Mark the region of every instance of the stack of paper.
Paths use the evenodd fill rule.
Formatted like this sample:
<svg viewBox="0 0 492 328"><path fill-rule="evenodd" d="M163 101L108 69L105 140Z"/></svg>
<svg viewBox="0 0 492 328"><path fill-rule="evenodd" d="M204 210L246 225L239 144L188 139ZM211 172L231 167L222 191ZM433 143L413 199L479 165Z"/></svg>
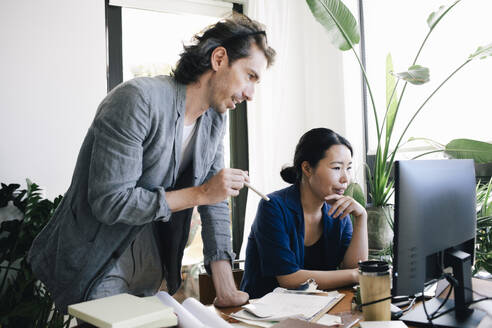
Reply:
<svg viewBox="0 0 492 328"><path fill-rule="evenodd" d="M294 319L287 319L271 327L274 328L326 328L327 325L323 325L314 323L307 322L302 320Z"/></svg>
<svg viewBox="0 0 492 328"><path fill-rule="evenodd" d="M256 322L262 326L266 326L259 322L277 322L289 318L296 318L307 321L314 321L327 311L345 295L337 292L331 292L324 295L313 295L293 293L282 291L274 291L251 303L243 306L243 310L230 315L236 319L250 324Z"/></svg>
<svg viewBox="0 0 492 328"><path fill-rule="evenodd" d="M168 327L177 325L177 318L173 311L173 309L159 302L152 302L142 298L127 294L120 294L112 296L89 301L68 306L69 314L97 327L106 328L144 328Z"/></svg>

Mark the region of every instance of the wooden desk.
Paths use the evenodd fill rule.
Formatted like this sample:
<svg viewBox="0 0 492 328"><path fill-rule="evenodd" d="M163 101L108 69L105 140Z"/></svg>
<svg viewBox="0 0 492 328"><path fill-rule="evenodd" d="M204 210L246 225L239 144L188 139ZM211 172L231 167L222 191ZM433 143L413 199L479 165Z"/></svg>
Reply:
<svg viewBox="0 0 492 328"><path fill-rule="evenodd" d="M343 321L344 326L336 326L340 328L349 326L354 321L357 319L362 319L362 313L358 311L352 311L352 301L354 297L354 290L350 287L346 288L338 289L338 293L339 292L346 295L331 309L327 313L331 314L340 315ZM239 307L230 307L228 308L216 308L219 313L229 314L234 313L242 309ZM228 317L222 316L226 319Z"/></svg>
<svg viewBox="0 0 492 328"><path fill-rule="evenodd" d="M356 319L359 318L362 320L362 313L359 311L352 311L352 301L354 296L354 292L352 288L342 288L337 291L346 295L327 313L341 316L343 321L344 326L337 326L340 327L346 327ZM492 281L473 278L472 281L472 289L487 296L492 296ZM230 308L219 308L218 311L227 314L233 313L239 311L242 307L232 307ZM479 326L480 328L491 327L491 319L486 317ZM441 293L440 297L445 297L448 290L448 288ZM482 297L475 295L474 300ZM454 298L454 294L451 294L450 298ZM413 326L408 326L411 328L416 328Z"/></svg>
<svg viewBox="0 0 492 328"><path fill-rule="evenodd" d="M327 313L341 316L343 321L343 326L336 326L339 327L346 327L352 323L355 319L362 319L362 313L358 311L352 311L352 301L354 296L354 292L352 288L342 288L337 291L346 295ZM492 281L478 279L472 278L472 288L480 293L488 296L492 296ZM231 307L227 308L217 308L218 313L230 314L239 311L242 307ZM492 327L492 320L486 317L478 328ZM447 292L447 289L441 293L441 297L445 296ZM89 325L80 325L79 328L86 327L94 327ZM227 320L228 316L222 316ZM480 298L480 296L476 296L473 298ZM450 298L454 298L452 294ZM412 328L416 327L408 326ZM484 321L488 320L488 322Z"/></svg>

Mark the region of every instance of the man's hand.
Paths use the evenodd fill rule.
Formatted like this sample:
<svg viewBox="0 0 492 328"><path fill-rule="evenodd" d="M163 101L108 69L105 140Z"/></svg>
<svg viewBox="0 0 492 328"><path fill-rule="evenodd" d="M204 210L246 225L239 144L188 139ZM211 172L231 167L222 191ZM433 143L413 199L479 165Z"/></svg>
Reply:
<svg viewBox="0 0 492 328"><path fill-rule="evenodd" d="M249 295L242 291L237 290L234 280L230 263L225 260L215 261L211 263L212 277L216 293L216 297L213 304L218 307L231 307L243 305L248 301Z"/></svg>
<svg viewBox="0 0 492 328"><path fill-rule="evenodd" d="M249 177L247 172L239 169L226 168L221 170L218 174L209 179L207 182L200 186L201 194L202 204L214 204L224 200L230 196L235 196L239 195L239 191L244 187L244 182L249 182Z"/></svg>
<svg viewBox="0 0 492 328"><path fill-rule="evenodd" d="M166 191L165 197L169 207L173 213L185 209L201 205L208 205L215 204L224 200L230 196L237 196L239 192L244 186L244 182L249 182L248 172L237 169L222 169L219 173L211 178L202 185L170 191Z"/></svg>

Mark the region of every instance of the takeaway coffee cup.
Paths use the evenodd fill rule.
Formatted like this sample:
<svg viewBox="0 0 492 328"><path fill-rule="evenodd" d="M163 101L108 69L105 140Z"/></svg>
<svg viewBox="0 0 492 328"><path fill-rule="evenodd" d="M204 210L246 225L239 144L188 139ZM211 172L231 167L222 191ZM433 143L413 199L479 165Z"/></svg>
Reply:
<svg viewBox="0 0 492 328"><path fill-rule="evenodd" d="M367 261L359 262L359 280L361 296L363 317L365 321L387 321L391 319L390 307L391 303L391 290L390 269L388 263L383 261L375 261L371 260Z"/></svg>

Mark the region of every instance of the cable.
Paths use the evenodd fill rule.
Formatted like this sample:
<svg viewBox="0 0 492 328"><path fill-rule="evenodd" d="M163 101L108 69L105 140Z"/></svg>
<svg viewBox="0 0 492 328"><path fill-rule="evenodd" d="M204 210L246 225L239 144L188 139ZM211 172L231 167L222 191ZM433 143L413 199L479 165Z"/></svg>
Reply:
<svg viewBox="0 0 492 328"><path fill-rule="evenodd" d="M402 314L408 312L415 304L417 298L412 298L411 302L410 303L407 307L406 309L402 310Z"/></svg>
<svg viewBox="0 0 492 328"><path fill-rule="evenodd" d="M422 289L422 303L425 314L427 319L431 326L432 327L434 327L434 323L431 321L435 318L434 316L437 312L444 304L448 300L450 293L449 291L448 294L445 299L443 303L430 315L428 313L425 302L425 283ZM441 272L444 272L444 267L443 258L441 255ZM428 285L435 282L436 281L440 280L444 274L438 279L434 279L431 281L426 284ZM451 291L452 287L450 290Z"/></svg>
<svg viewBox="0 0 492 328"><path fill-rule="evenodd" d="M459 283L458 282L451 274L447 273L444 272L441 277L444 277L450 284L450 288L444 300L436 310L431 314L431 319L435 319L439 317L448 312L444 312L440 313L438 312L444 305L447 302L454 287L458 288L459 287ZM455 307L450 308L452 309L448 309L450 313L452 311L456 308Z"/></svg>
<svg viewBox="0 0 492 328"><path fill-rule="evenodd" d="M480 299L479 299L471 301L471 302L466 303L466 305L470 305L481 302L487 300L492 300L492 297L485 297Z"/></svg>
<svg viewBox="0 0 492 328"><path fill-rule="evenodd" d="M412 298L410 302L407 307L407 309L406 307L403 311L404 313L408 311L415 305L416 301L417 298Z"/></svg>
<svg viewBox="0 0 492 328"><path fill-rule="evenodd" d="M454 282L449 281L446 272L444 275L446 279L450 282L450 287L447 294L445 298L441 303L437 309L430 315L431 318L435 318L435 316L438 312L446 303L448 301L451 294L454 286Z"/></svg>
<svg viewBox="0 0 492 328"><path fill-rule="evenodd" d="M361 307L367 306L370 305L384 301L385 301L392 298L392 296L388 296L390 297L387 297L373 301L362 304L361 303Z"/></svg>
<svg viewBox="0 0 492 328"><path fill-rule="evenodd" d="M481 299L480 299L465 303L465 306L468 306L475 303L481 302L487 300L492 300L492 297L485 297ZM439 317L455 310L455 307L454 307L440 313L433 318L431 319L435 319Z"/></svg>
<svg viewBox="0 0 492 328"><path fill-rule="evenodd" d="M482 294L473 290L473 289L466 287L463 288L469 290L473 293L484 298L491 299L492 299L492 297Z"/></svg>
<svg viewBox="0 0 492 328"><path fill-rule="evenodd" d="M429 315L425 304L425 293L424 295L425 289L425 283L422 292L422 303L424 311L426 315L428 322L432 325L430 326L434 327L432 320L436 318L435 317L436 313L441 309L448 300L450 296L452 290L452 286L450 289L445 299L439 306L436 310ZM440 280L442 277L441 275L441 278L432 280L432 282Z"/></svg>
<svg viewBox="0 0 492 328"><path fill-rule="evenodd" d="M422 296L423 300L422 303L425 314L427 318L427 320L431 325L431 327L434 327L433 321L432 323L433 318L429 316L425 303L424 290L424 286L422 289Z"/></svg>
<svg viewBox="0 0 492 328"><path fill-rule="evenodd" d="M447 273L446 272L443 276L450 282L451 287L445 299L441 304L438 309L436 309L432 315L431 313L431 318L432 320L450 312L454 311L456 308L455 306L440 313L437 313L439 309L443 306L448 299L451 293L451 291L455 286L456 288L460 287L458 282L451 274ZM487 300L492 300L492 297L487 296L475 291L471 288L463 286L464 289L467 290L471 291L473 293L482 297L481 299L473 300L464 304L467 307L472 304L480 302ZM424 309L425 311L425 306Z"/></svg>

